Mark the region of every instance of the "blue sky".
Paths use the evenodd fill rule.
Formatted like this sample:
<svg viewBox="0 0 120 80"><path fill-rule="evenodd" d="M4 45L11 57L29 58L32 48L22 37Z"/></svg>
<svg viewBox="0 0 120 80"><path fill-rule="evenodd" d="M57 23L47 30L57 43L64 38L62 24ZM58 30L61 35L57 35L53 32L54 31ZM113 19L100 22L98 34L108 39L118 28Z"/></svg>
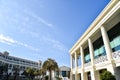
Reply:
<svg viewBox="0 0 120 80"><path fill-rule="evenodd" d="M41 60L43 61L47 59L48 58L52 58L56 60L58 62L59 66L65 65L70 67L70 63L69 50L73 45L85 31L103 9L106 6L110 0L0 0L0 52L7 51L9 52L11 56L15 56L35 61Z"/></svg>

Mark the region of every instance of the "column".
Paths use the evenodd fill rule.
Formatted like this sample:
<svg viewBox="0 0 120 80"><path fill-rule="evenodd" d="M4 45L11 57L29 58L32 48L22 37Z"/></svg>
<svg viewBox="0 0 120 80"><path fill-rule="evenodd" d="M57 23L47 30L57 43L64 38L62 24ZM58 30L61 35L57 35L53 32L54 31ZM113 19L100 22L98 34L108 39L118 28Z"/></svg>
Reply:
<svg viewBox="0 0 120 80"><path fill-rule="evenodd" d="M112 49L111 48L109 39L106 31L104 27L102 25L101 30L101 32L104 44L107 56L107 57L110 62L112 58Z"/></svg>
<svg viewBox="0 0 120 80"><path fill-rule="evenodd" d="M81 59L82 70L83 68L84 70L84 54L83 49L84 48L80 47Z"/></svg>
<svg viewBox="0 0 120 80"><path fill-rule="evenodd" d="M77 54L75 51L75 69L77 69L78 65Z"/></svg>
<svg viewBox="0 0 120 80"><path fill-rule="evenodd" d="M94 69L92 70L91 71L91 80L100 80L100 78L99 71L95 71Z"/></svg>
<svg viewBox="0 0 120 80"><path fill-rule="evenodd" d="M71 69L70 76L70 80L72 80L73 76L72 78L73 73L72 75L73 63L73 58L71 53L70 58L71 63L70 61L71 65Z"/></svg>
<svg viewBox="0 0 120 80"><path fill-rule="evenodd" d="M75 80L79 80L76 78L78 78L77 73L77 68L78 64L77 59L77 53L75 51Z"/></svg>
<svg viewBox="0 0 120 80"><path fill-rule="evenodd" d="M106 31L103 25L101 28L101 32L104 44L107 56L107 58L111 64L109 66L108 64L108 69L107 70L111 72L113 75L114 73L114 69L115 65L112 59L112 49L111 48L109 39Z"/></svg>
<svg viewBox="0 0 120 80"><path fill-rule="evenodd" d="M83 70L81 73L81 80L88 80L87 73L86 74Z"/></svg>
<svg viewBox="0 0 120 80"><path fill-rule="evenodd" d="M90 38L88 39L89 49L91 59L92 69L90 73L91 73L91 80L98 80L97 76L96 78L95 70L94 57L94 51L92 42Z"/></svg>
<svg viewBox="0 0 120 80"><path fill-rule="evenodd" d="M70 61L71 65L71 71L73 67L73 58L71 53L70 58L71 63Z"/></svg>
<svg viewBox="0 0 120 80"><path fill-rule="evenodd" d="M86 75L86 77L85 79L84 68L84 54L82 46L80 46L81 59L82 70L81 75L81 80L88 80L86 79L87 77Z"/></svg>
<svg viewBox="0 0 120 80"><path fill-rule="evenodd" d="M91 63L93 67L94 65L94 52L92 42L90 38L88 40L89 50L91 59Z"/></svg>

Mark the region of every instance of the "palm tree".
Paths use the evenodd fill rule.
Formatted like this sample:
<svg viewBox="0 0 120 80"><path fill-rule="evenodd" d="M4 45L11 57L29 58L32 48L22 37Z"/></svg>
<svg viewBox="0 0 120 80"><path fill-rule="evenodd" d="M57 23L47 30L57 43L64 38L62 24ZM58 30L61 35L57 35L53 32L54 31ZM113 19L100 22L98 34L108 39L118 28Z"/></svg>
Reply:
<svg viewBox="0 0 120 80"><path fill-rule="evenodd" d="M21 75L23 75L28 78L29 77L27 72L26 71L25 69Z"/></svg>
<svg viewBox="0 0 120 80"><path fill-rule="evenodd" d="M39 75L43 78L46 73L46 72L42 67L39 71Z"/></svg>
<svg viewBox="0 0 120 80"><path fill-rule="evenodd" d="M56 61L50 58L48 58L43 64L42 68L47 71L49 71L49 79L52 80L51 76L52 76L51 72L52 74L52 71L56 71L58 69L58 65Z"/></svg>
<svg viewBox="0 0 120 80"><path fill-rule="evenodd" d="M36 69L33 74L34 74L34 75L38 80L39 77L38 76L40 75L40 71L37 69Z"/></svg>
<svg viewBox="0 0 120 80"><path fill-rule="evenodd" d="M29 79L30 80L30 78L33 80L34 76L35 76L34 73L35 70L32 68L27 68L26 71L27 75L28 73Z"/></svg>

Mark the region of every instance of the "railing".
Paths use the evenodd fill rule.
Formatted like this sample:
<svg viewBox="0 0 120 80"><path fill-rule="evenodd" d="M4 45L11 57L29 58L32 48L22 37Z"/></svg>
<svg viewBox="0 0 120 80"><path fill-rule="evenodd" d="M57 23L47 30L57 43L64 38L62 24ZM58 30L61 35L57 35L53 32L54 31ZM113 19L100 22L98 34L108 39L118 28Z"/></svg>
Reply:
<svg viewBox="0 0 120 80"><path fill-rule="evenodd" d="M94 58L94 63L97 64L103 62L108 61L107 56L108 55L103 55L105 56L101 56L95 59Z"/></svg>
<svg viewBox="0 0 120 80"><path fill-rule="evenodd" d="M85 63L84 66L87 67L91 65L91 62L87 62L89 63Z"/></svg>
<svg viewBox="0 0 120 80"><path fill-rule="evenodd" d="M114 60L115 59L120 59L120 50L117 51L112 54Z"/></svg>
<svg viewBox="0 0 120 80"><path fill-rule="evenodd" d="M19 65L19 64L28 66L37 67L39 66L31 63L30 64L25 62L22 62L14 60L7 59L4 57L0 56L0 60L2 60L8 63L13 63Z"/></svg>

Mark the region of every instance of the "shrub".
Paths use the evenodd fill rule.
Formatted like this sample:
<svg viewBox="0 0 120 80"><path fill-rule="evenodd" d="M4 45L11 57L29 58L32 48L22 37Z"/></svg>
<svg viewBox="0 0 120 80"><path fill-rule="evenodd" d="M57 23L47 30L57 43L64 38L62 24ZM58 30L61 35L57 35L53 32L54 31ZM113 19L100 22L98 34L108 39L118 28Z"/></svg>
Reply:
<svg viewBox="0 0 120 80"><path fill-rule="evenodd" d="M116 80L114 75L112 75L112 73L108 71L104 70L106 71L102 71L104 72L100 75L100 79L103 80Z"/></svg>

